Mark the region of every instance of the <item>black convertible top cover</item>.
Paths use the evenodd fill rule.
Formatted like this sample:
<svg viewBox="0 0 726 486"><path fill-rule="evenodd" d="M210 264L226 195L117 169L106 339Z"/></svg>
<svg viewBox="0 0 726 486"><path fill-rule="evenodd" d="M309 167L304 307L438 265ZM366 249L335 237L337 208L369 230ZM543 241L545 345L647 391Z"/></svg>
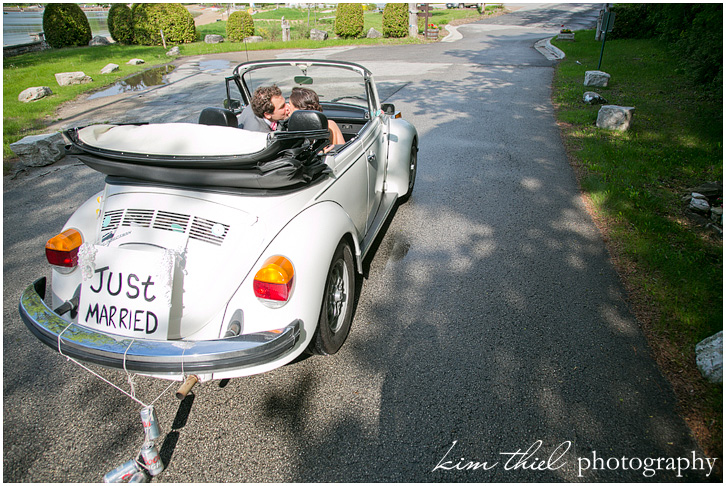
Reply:
<svg viewBox="0 0 726 486"><path fill-rule="evenodd" d="M92 145L80 134L81 128L68 129L65 134L71 143L71 150L79 160L93 169L108 175L146 181L196 187L224 187L250 189L287 189L308 184L331 172L323 160L322 148L329 144L329 132L325 121L324 129L317 127L313 130L273 132L268 135L265 147L252 153L203 155L203 151L188 155L181 153L170 155L155 153L144 153L138 147L144 143L135 138L133 128L129 131L128 144L134 151L121 150L116 146L110 149L101 143ZM210 129L242 131L236 128L220 127L205 127L199 131L206 131L207 137ZM183 136L182 124L178 124L179 130L174 130L176 124L167 124L171 135L180 130L179 138ZM166 147L180 145L188 141L180 139L176 145L173 140L165 140ZM127 125L117 125L101 129L108 132L115 127L131 128ZM134 125L130 127L141 127L144 125ZM189 130L186 126L187 139ZM122 145L127 142L122 138Z"/></svg>

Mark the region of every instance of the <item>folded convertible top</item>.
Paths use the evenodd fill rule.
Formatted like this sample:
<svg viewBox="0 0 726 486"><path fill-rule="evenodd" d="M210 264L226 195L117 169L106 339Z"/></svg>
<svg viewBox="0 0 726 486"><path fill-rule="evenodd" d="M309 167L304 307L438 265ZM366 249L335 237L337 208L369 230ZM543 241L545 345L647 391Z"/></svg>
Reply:
<svg viewBox="0 0 726 486"><path fill-rule="evenodd" d="M136 125L96 125L68 130L65 134L79 159L92 168L108 175L154 182L178 184L188 186L276 189L306 184L331 171L323 161L321 148L329 143L329 130L262 133L230 127L182 123L164 123Z"/></svg>

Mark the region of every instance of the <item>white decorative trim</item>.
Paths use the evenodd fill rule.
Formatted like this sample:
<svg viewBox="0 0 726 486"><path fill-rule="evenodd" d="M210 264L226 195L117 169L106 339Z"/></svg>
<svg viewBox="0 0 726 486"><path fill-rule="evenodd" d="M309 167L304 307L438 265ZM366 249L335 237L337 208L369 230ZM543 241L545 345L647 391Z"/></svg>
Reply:
<svg viewBox="0 0 726 486"><path fill-rule="evenodd" d="M95 275L95 259L97 252L95 245L87 242L81 245L78 254L78 264L81 269L83 280L89 280Z"/></svg>

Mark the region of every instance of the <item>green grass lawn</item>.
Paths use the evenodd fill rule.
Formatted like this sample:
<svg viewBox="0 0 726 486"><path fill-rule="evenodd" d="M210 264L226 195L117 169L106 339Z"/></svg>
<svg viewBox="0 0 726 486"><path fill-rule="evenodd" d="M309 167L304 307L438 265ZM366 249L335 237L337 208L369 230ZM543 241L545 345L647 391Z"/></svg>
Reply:
<svg viewBox="0 0 726 486"><path fill-rule="evenodd" d="M656 354L669 353L666 373L695 369L694 347L697 342L723 329L723 241L709 230L689 220L681 197L688 189L709 181L723 181L723 127L722 94L706 93L687 83L684 71L662 42L655 40L614 40L606 42L601 69L612 76L607 88L583 87L584 71L597 69L602 44L594 40L594 31L576 32L575 42L552 41L568 55L556 68L553 97L568 153L580 173L581 186L607 232L615 258L635 295L636 306L643 314L652 316L649 332L671 350L656 348ZM595 123L599 107L584 104L581 97L585 91L597 91L611 104L635 107L632 129L625 133L597 129ZM708 420L715 420L713 447L722 440L722 387L707 384L695 372L696 392L690 397L682 389L679 397L685 407L706 406Z"/></svg>
<svg viewBox="0 0 726 486"><path fill-rule="evenodd" d="M60 104L73 99L82 93L110 84L119 79L158 64L169 62L163 47L130 46L110 45L108 46L60 49L37 52L3 59L3 146L4 158L15 156L9 148L9 144L25 136L42 130ZM55 73L83 71L93 79L92 83L69 86L59 86L55 78ZM54 95L30 103L18 102L18 96L24 89L36 86L49 86ZM119 70L111 74L97 74L109 63L119 64ZM127 65L126 62L134 58L145 59L145 64L136 66Z"/></svg>

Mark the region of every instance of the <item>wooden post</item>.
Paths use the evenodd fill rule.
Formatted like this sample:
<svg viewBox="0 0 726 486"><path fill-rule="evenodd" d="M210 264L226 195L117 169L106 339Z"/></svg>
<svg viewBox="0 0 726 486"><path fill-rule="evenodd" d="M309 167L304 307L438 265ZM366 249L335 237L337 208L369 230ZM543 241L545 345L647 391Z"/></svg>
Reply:
<svg viewBox="0 0 726 486"><path fill-rule="evenodd" d="M417 17L423 17L425 21L424 38L428 38L428 29L429 21L428 23L431 7L429 4L424 4L419 7L419 12L417 13Z"/></svg>

